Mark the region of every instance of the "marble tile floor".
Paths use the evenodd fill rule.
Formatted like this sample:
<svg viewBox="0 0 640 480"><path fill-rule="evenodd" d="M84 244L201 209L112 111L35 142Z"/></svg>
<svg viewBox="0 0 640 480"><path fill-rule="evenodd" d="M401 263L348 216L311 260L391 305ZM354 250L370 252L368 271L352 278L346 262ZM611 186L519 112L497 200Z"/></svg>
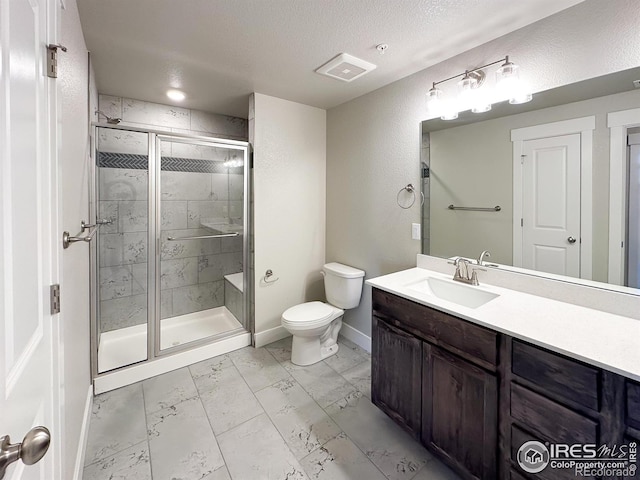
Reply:
<svg viewBox="0 0 640 480"><path fill-rule="evenodd" d="M249 347L97 396L94 401L85 460L84 480L417 480L458 480L457 476L396 425L370 401L371 360L369 354L342 337L339 352L326 360L304 368L290 363L291 337L257 349Z"/></svg>

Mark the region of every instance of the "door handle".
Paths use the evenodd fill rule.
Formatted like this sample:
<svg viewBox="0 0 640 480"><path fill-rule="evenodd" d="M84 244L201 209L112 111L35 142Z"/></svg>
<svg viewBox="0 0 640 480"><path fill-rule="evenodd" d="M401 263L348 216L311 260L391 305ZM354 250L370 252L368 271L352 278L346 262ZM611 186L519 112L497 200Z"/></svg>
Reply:
<svg viewBox="0 0 640 480"><path fill-rule="evenodd" d="M49 448L50 442L50 433L48 429L42 426L36 426L27 433L21 443L13 444L10 443L10 437L7 435L0 437L0 480L4 477L5 471L10 464L20 459L27 465L33 465L43 458Z"/></svg>
<svg viewBox="0 0 640 480"><path fill-rule="evenodd" d="M567 239L570 244L574 244L576 242L576 238L572 237L574 236L569 236Z"/></svg>

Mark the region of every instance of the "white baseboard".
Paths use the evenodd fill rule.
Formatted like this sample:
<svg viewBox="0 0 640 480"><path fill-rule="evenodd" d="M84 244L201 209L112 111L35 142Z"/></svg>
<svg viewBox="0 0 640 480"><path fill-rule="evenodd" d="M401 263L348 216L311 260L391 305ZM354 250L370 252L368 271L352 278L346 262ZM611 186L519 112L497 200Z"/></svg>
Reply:
<svg viewBox="0 0 640 480"><path fill-rule="evenodd" d="M365 350L370 353L371 351L371 338L360 331L349 325L343 322L342 329L341 327L340 333L343 337L364 349Z"/></svg>
<svg viewBox="0 0 640 480"><path fill-rule="evenodd" d="M198 347L168 356L157 358L153 361L141 363L121 370L99 376L94 381L94 387L95 395L128 385L174 370L223 354L233 351L251 344L251 333L243 333L238 335L218 341L214 343Z"/></svg>
<svg viewBox="0 0 640 480"><path fill-rule="evenodd" d="M292 335L282 326L279 326L254 334L255 347L258 348L271 343L285 338Z"/></svg>
<svg viewBox="0 0 640 480"><path fill-rule="evenodd" d="M75 480L82 480L84 467L86 449L93 403L93 385L89 385L85 406L84 414L80 434L73 478Z"/></svg>

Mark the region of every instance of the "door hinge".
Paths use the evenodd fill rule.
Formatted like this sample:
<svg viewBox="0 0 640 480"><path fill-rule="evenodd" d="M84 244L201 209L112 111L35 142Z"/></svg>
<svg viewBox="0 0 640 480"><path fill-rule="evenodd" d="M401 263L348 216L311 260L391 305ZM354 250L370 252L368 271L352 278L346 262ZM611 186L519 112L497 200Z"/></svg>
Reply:
<svg viewBox="0 0 640 480"><path fill-rule="evenodd" d="M523 227L523 218L521 218L521 222L519 223L521 223L521 227Z"/></svg>
<svg viewBox="0 0 640 480"><path fill-rule="evenodd" d="M51 315L60 313L60 284L55 284L50 286L50 295Z"/></svg>
<svg viewBox="0 0 640 480"><path fill-rule="evenodd" d="M58 49L60 49L64 52L66 52L67 48L61 45L57 44L50 44L46 47L47 49L47 76L50 78L57 78Z"/></svg>
<svg viewBox="0 0 640 480"><path fill-rule="evenodd" d="M523 164L524 160L524 159L526 156L527 155L522 155L520 156L521 160L521 164Z"/></svg>

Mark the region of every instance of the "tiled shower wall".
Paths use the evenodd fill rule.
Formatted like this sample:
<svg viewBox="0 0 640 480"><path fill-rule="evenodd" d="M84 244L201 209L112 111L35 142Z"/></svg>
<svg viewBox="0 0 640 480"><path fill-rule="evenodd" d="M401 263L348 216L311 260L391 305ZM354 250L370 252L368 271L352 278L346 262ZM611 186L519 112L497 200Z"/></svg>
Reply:
<svg viewBox="0 0 640 480"><path fill-rule="evenodd" d="M195 135L208 136L246 141L248 137L248 123L246 119L210 113L201 111L125 98L99 94L99 110L109 117L121 118L121 125L134 126L177 133L186 133ZM100 115L99 121L106 121Z"/></svg>
<svg viewBox="0 0 640 480"><path fill-rule="evenodd" d="M165 237L204 235L215 233L200 223L237 221L242 224L243 180L241 169L222 169L219 161L213 171L202 170L203 160L223 160L229 151L200 146L174 143L163 145L163 155L172 157L173 168L180 171L162 171L161 176L162 193L161 298L161 317L166 318L224 305L224 275L242 271L242 237L168 242ZM100 189L99 216L114 221L101 229L99 238L100 262L100 315L102 332L145 323L147 319L147 289L148 173L146 169L147 134L101 129L97 141L99 152L113 152L99 169ZM154 129L162 128L175 132L246 140L246 120L101 95L99 108L108 115L123 118L123 123ZM174 126L192 126L201 130L179 128Z"/></svg>

